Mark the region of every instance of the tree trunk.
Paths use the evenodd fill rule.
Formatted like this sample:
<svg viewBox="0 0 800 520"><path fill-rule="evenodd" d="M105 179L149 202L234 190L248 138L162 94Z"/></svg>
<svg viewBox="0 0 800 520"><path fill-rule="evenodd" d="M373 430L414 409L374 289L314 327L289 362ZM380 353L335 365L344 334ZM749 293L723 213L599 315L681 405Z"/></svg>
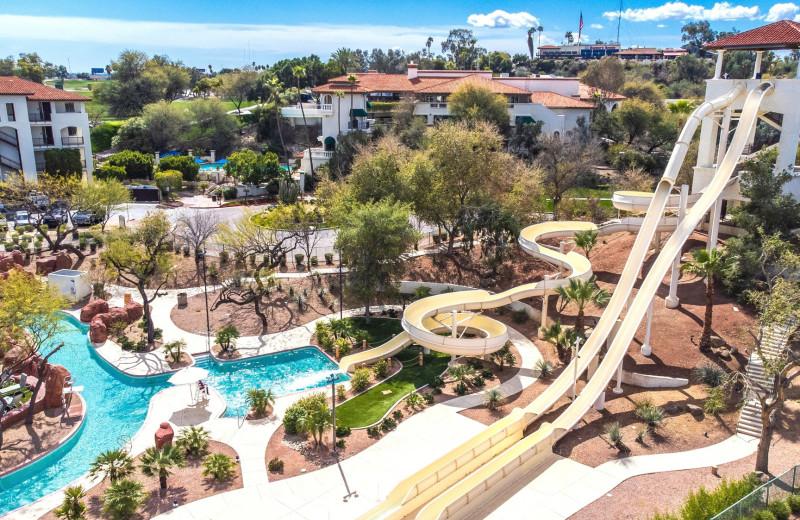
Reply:
<svg viewBox="0 0 800 520"><path fill-rule="evenodd" d="M161 476L159 477L160 483L160 488L162 489L166 489L167 487L167 477L165 476Z"/></svg>
<svg viewBox="0 0 800 520"><path fill-rule="evenodd" d="M370 311L370 302L368 298L365 303L365 324L370 324L370 318L371 320Z"/></svg>
<svg viewBox="0 0 800 520"><path fill-rule="evenodd" d="M3 434L2 423L0 423L0 450L2 450L3 444ZM1 414L0 412L0 419L2 419L2 416L6 414L5 413L4 410Z"/></svg>
<svg viewBox="0 0 800 520"><path fill-rule="evenodd" d="M769 452L774 431L774 426L773 421L770 419L772 407L762 410L762 434L758 445L755 471L758 471L768 473L769 461Z"/></svg>
<svg viewBox="0 0 800 520"><path fill-rule="evenodd" d="M579 309L576 316L575 325L575 331L578 335L583 336L585 319L584 316L584 309Z"/></svg>
<svg viewBox="0 0 800 520"><path fill-rule="evenodd" d="M261 311L259 303L260 295L258 295L254 300L254 309L256 314L261 319L262 325L265 331L266 331L268 324L266 315Z"/></svg>
<svg viewBox="0 0 800 520"><path fill-rule="evenodd" d="M278 101L279 100L275 99L275 108L276 122L279 135L282 147L284 154L284 158L287 163L289 163L289 157L284 140L281 127L280 111L278 107Z"/></svg>
<svg viewBox="0 0 800 520"><path fill-rule="evenodd" d="M455 236L455 234L456 228L454 227L449 231L448 252L448 253L452 253Z"/></svg>
<svg viewBox="0 0 800 520"><path fill-rule="evenodd" d="M147 339L148 345L152 345L154 342L154 326L152 320L149 304L146 293L144 287L139 286L138 289L143 302L143 318L147 325Z"/></svg>
<svg viewBox="0 0 800 520"><path fill-rule="evenodd" d="M705 313L702 333L699 346L701 351L708 351L710 348L713 307L713 282L711 276L707 277L706 290L706 300Z"/></svg>

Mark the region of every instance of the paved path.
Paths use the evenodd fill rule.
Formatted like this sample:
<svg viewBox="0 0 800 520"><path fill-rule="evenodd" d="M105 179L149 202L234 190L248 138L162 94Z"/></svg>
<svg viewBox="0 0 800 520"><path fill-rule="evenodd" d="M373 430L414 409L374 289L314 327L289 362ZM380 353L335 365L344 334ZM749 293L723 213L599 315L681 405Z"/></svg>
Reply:
<svg viewBox="0 0 800 520"><path fill-rule="evenodd" d="M748 436L735 435L713 446L683 452L629 457L605 463L595 468L555 455L507 489L499 491L490 502L473 514L470 518L485 518L495 520L514 518L524 518L532 504L536 504L536 520L563 520L611 491L626 479L644 474L699 468L722 464L743 458L755 452L757 448L758 440Z"/></svg>

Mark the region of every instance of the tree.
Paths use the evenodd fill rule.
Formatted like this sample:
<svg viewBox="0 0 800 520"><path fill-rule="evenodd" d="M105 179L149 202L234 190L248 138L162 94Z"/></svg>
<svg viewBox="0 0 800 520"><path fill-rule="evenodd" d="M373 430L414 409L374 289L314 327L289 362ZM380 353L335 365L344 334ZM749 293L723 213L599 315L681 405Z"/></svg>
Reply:
<svg viewBox="0 0 800 520"><path fill-rule="evenodd" d="M710 350L711 346L711 340L713 309L713 303L714 285L715 278L722 276L728 268L728 265L720 250L715 247L710 250L700 249L694 251L692 257L692 261L682 264L682 270L696 275L705 279L706 288L705 295L705 312L702 332L699 344L699 349L704 352Z"/></svg>
<svg viewBox="0 0 800 520"><path fill-rule="evenodd" d="M110 114L116 117L128 117L138 115L144 106L168 98L167 92L171 82L169 75L165 70L165 60L159 59L149 59L145 53L132 50L126 50L121 52L117 60L111 63L112 74L111 81L101 82L93 87L93 96L99 101L110 107ZM173 78L173 89L175 84L175 78Z"/></svg>
<svg viewBox="0 0 800 520"><path fill-rule="evenodd" d="M92 477L101 476L101 481L108 479L113 484L119 480L125 478L134 471L134 461L124 450L108 450L97 456L95 460L91 463L89 473Z"/></svg>
<svg viewBox="0 0 800 520"><path fill-rule="evenodd" d="M218 157L226 155L233 149L239 139L238 134L239 124L235 116L227 113L227 107L219 99L213 98L209 99L198 99L188 104L189 116L192 123L181 136L181 147L190 148L215 149Z"/></svg>
<svg viewBox="0 0 800 520"><path fill-rule="evenodd" d="M571 31L567 31L564 36L567 45L572 45L574 42L574 36L572 32Z"/></svg>
<svg viewBox="0 0 800 520"><path fill-rule="evenodd" d="M250 409L252 409L257 416L262 416L266 415L269 408L275 404L275 396L271 389L254 388L246 391L246 403Z"/></svg>
<svg viewBox="0 0 800 520"><path fill-rule="evenodd" d="M357 58L354 52L348 48L340 48L335 51L331 57L331 60L338 69L342 75L348 74L348 69L356 66L358 62Z"/></svg>
<svg viewBox="0 0 800 520"><path fill-rule="evenodd" d="M103 502L103 513L110 516L114 520L127 520L133 516L148 496L142 489L143 487L141 483L126 479L117 482L104 491L102 496Z"/></svg>
<svg viewBox="0 0 800 520"><path fill-rule="evenodd" d="M486 49L478 46L472 31L467 29L454 29L449 32L447 39L441 42L442 51L455 65L455 69L466 70L474 69L480 56L486 54Z"/></svg>
<svg viewBox="0 0 800 520"><path fill-rule="evenodd" d="M578 336L574 328L565 328L559 319L549 327L542 327L543 338L547 341L554 343L560 359L565 363L569 363L572 356L572 348Z"/></svg>
<svg viewBox="0 0 800 520"><path fill-rule="evenodd" d="M511 73L514 67L510 54L506 52L494 51L480 57L479 62L479 67L485 70L487 68L496 74Z"/></svg>
<svg viewBox="0 0 800 520"><path fill-rule="evenodd" d="M213 212L198 210L186 210L178 215L177 224L176 235L186 243L195 252L202 250L210 238L216 234L220 223L219 215Z"/></svg>
<svg viewBox="0 0 800 520"><path fill-rule="evenodd" d="M282 130L280 108L282 104L283 86L277 78L273 76L266 79L263 83L263 87L268 93L268 99L273 102L275 119L285 160L289 161L289 156L284 139ZM338 132L341 133L341 128Z"/></svg>
<svg viewBox="0 0 800 520"><path fill-rule="evenodd" d="M179 468L186 467L186 463L183 452L176 446L168 443L160 449L153 447L147 448L141 458L141 470L144 475L149 477L158 476L161 489L167 489L167 479L171 472L172 468L178 467Z"/></svg>
<svg viewBox="0 0 800 520"><path fill-rule="evenodd" d="M543 173L542 180L547 194L553 201L553 220L559 220L558 207L565 193L572 188L578 185L581 178L591 172L597 153L596 147L591 143L586 143L575 135L569 133L563 138L552 136L544 136L539 139L541 150L536 160L536 164L540 167Z"/></svg>
<svg viewBox="0 0 800 520"><path fill-rule="evenodd" d="M702 50L702 46L715 40L715 33L710 27L709 21L704 20L688 23L681 28L681 42L688 42L687 49L693 55L701 57L706 57L706 52Z"/></svg>
<svg viewBox="0 0 800 520"><path fill-rule="evenodd" d="M322 216L316 208L300 203L294 204L282 205L265 215L260 224L274 230L278 233L288 233L294 236L298 248L302 250L306 257L310 260L314 253L317 245L323 236L318 229L322 221Z"/></svg>
<svg viewBox="0 0 800 520"><path fill-rule="evenodd" d="M408 207L399 203L386 201L354 206L342 223L336 239L336 247L347 260L349 266L348 281L348 288L359 300L364 301L367 324L370 319L370 305L378 292L391 292L395 289L394 284L405 272L406 266L402 256L418 239L418 235L409 221L410 212Z"/></svg>
<svg viewBox="0 0 800 520"><path fill-rule="evenodd" d="M530 60L534 60L534 48L533 39L532 35L536 32L536 28L533 27L528 29L527 34L527 41L528 51L529 49Z"/></svg>
<svg viewBox="0 0 800 520"><path fill-rule="evenodd" d="M232 102L237 109L237 113L241 113L241 106L256 85L258 79L258 75L255 71L247 70L220 75L216 78L219 82L217 89L217 95L221 98Z"/></svg>
<svg viewBox="0 0 800 520"><path fill-rule="evenodd" d="M167 200L171 200L177 197L178 192L181 190L183 183L182 181L183 177L181 171L171 170L167 170L163 171L157 171L154 176L154 181L156 185L161 191Z"/></svg>
<svg viewBox="0 0 800 520"><path fill-rule="evenodd" d="M609 292L597 286L594 276L585 282L577 278L570 278L569 283L565 286L560 286L555 289L555 294L559 296L561 304L561 312L568 303L574 303L577 308L577 313L575 321L574 330L578 336L584 336L585 307L590 304L599 307L604 307L610 298Z"/></svg>
<svg viewBox="0 0 800 520"><path fill-rule="evenodd" d="M64 498L61 506L54 511L55 517L67 520L83 520L85 517L86 507L82 500L87 495L81 486L71 486L64 489Z"/></svg>
<svg viewBox="0 0 800 520"><path fill-rule="evenodd" d="M114 213L124 204L128 203L132 200L130 190L122 184L119 180L112 178L107 180L95 180L83 188L78 190L73 197L73 206L76 211L89 211L101 217L101 231L105 232L106 225Z"/></svg>
<svg viewBox="0 0 800 520"><path fill-rule="evenodd" d="M494 361L500 365L500 370L503 371L506 364L510 366L514 365L516 361L516 357L510 348L510 344L508 342L498 350L494 352L491 356Z"/></svg>
<svg viewBox="0 0 800 520"><path fill-rule="evenodd" d="M156 103L144 105L141 117L150 139L152 150L157 151L166 151L174 148L181 144L181 136L189 122L188 113L181 105L175 104L163 100Z"/></svg>
<svg viewBox="0 0 800 520"><path fill-rule="evenodd" d="M123 150L108 157L108 164L112 166L117 166L125 168L128 179L152 179L153 175L153 163L154 159L152 155L129 150Z"/></svg>
<svg viewBox="0 0 800 520"><path fill-rule="evenodd" d="M158 165L158 168L163 171L170 170L176 170L181 172L183 180L189 182L196 181L199 170L199 164L196 162L194 157L174 155L161 158Z"/></svg>
<svg viewBox="0 0 800 520"><path fill-rule="evenodd" d="M598 234L597 231L587 230L585 231L575 232L574 237L575 245L583 250L587 260L590 256L590 253L597 243Z"/></svg>
<svg viewBox="0 0 800 520"><path fill-rule="evenodd" d="M344 92L340 90L336 90L334 93L337 99L337 114L341 114L341 101L345 96ZM341 117L337 117L338 131L337 137L342 135L341 128Z"/></svg>
<svg viewBox="0 0 800 520"><path fill-rule="evenodd" d="M317 405L306 411L306 415L300 417L297 422L299 427L302 431L311 433L317 447L321 444L323 433L334 424L331 410L326 403L317 403Z"/></svg>
<svg viewBox="0 0 800 520"><path fill-rule="evenodd" d="M778 232L785 236L790 230L800 226L800 206L791 193L784 193L783 186L794 177L791 172L784 169L775 168L777 150L766 150L758 153L755 159L746 161L743 165L740 175L740 194L748 201L732 211L734 222L745 229L751 238L760 233L770 235Z"/></svg>
<svg viewBox="0 0 800 520"><path fill-rule="evenodd" d="M222 453L212 453L205 457L202 462L203 468L202 476L212 476L220 481L226 481L230 479L234 476L237 465L229 456Z"/></svg>
<svg viewBox="0 0 800 520"><path fill-rule="evenodd" d="M119 150L141 152L145 154L151 154L155 151L152 144L146 125L142 117L132 117L124 122L118 128L116 133L111 140L111 147Z"/></svg>
<svg viewBox="0 0 800 520"><path fill-rule="evenodd" d="M277 180L285 174L280 165L278 157L275 153L269 152L262 154L257 154L251 150L235 153L228 157L224 168L227 174L235 178L244 184L258 185L264 183L268 183Z"/></svg>
<svg viewBox="0 0 800 520"><path fill-rule="evenodd" d="M500 94L494 94L489 88L469 83L460 85L448 98L450 113L456 120L462 120L471 125L479 121L484 121L495 125L502 134L507 134L510 126L508 111L508 101L506 97Z"/></svg>
<svg viewBox="0 0 800 520"><path fill-rule="evenodd" d="M614 191L636 191L653 192L653 179L644 169L635 167L626 169L614 177L613 182Z"/></svg>
<svg viewBox="0 0 800 520"><path fill-rule="evenodd" d="M290 232L282 232L269 226L255 223L256 211L246 211L242 216L231 224L225 223L220 224L216 240L220 244L227 248L236 257L244 258L255 256L257 260L255 267L259 269L263 267L273 267L279 264L281 259L297 246L297 238L295 234Z"/></svg>
<svg viewBox="0 0 800 520"><path fill-rule="evenodd" d="M202 427L198 427L191 425L187 428L182 428L178 437L175 443L189 455L198 456L203 454L207 451L209 444L210 433Z"/></svg>
<svg viewBox="0 0 800 520"><path fill-rule="evenodd" d="M115 231L110 237L107 249L102 253L101 257L106 266L114 275L136 287L141 297L144 311L144 321L147 327L147 342L153 345L154 337L154 327L149 304L161 295L160 291L166 284L172 272L172 257L171 253L174 228L167 215L163 210L148 212L140 221L137 227L133 229L128 228ZM147 289L154 288L151 296L147 296Z"/></svg>
<svg viewBox="0 0 800 520"><path fill-rule="evenodd" d="M37 83L43 83L46 77L45 68L45 64L40 56L36 52L32 53L20 53L19 58L16 63L16 67L14 71L14 75L20 78Z"/></svg>
<svg viewBox="0 0 800 520"><path fill-rule="evenodd" d="M306 173L313 174L314 170L313 163L313 155L311 149L311 141L303 104L301 98L299 103L305 131L306 141L309 157L309 162L311 171ZM298 93L300 93L301 85L301 79L306 76L306 69L301 66L295 66L292 71L293 76L296 80L297 84Z"/></svg>
<svg viewBox="0 0 800 520"><path fill-rule="evenodd" d="M468 251L472 249L476 238L481 248L481 256L485 258L484 263L492 269L493 276L497 274L498 267L510 256L511 250L510 246L511 242L517 239L521 230L520 222L512 211L502 207L496 201L490 201L478 207L463 207L460 226L463 231L462 248Z"/></svg>
<svg viewBox="0 0 800 520"><path fill-rule="evenodd" d="M625 75L624 66L621 60L612 56L607 56L599 60L592 60L582 78L582 82L593 88L599 95L602 103L605 103L610 95L619 91L623 85L625 80Z"/></svg>
<svg viewBox="0 0 800 520"><path fill-rule="evenodd" d="M45 171L48 175L55 176L80 176L83 168L79 150L74 148L56 148L54 149L49 149L44 152L45 164Z"/></svg>

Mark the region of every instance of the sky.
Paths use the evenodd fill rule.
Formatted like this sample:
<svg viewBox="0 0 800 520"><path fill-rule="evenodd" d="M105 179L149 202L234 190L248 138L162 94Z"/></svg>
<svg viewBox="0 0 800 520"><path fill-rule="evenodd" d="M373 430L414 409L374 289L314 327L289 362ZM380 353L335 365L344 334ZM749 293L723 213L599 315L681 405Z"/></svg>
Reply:
<svg viewBox="0 0 800 520"><path fill-rule="evenodd" d="M251 0L159 0L72 2L60 0L39 0L35 2L0 2L0 55L37 52L46 60L68 66L71 72L88 71L90 67L104 67L124 49L134 49L153 54L167 54L171 58L199 68L236 67L252 63L270 64L282 58L316 54L325 62L337 48L398 48L410 52L422 49L429 35L434 38L433 49L437 51L451 28L470 28L485 49L527 54L526 29L532 26L543 26L541 44L560 44L567 30L577 35L581 12L584 20L582 42L616 41L619 3L615 0L558 2L550 0L537 2L476 0L399 0L391 1L347 0L342 2ZM800 19L800 5L790 2L671 2L623 0L619 37L622 46L679 47L681 26L690 21L709 20L713 30L747 30L779 19Z"/></svg>

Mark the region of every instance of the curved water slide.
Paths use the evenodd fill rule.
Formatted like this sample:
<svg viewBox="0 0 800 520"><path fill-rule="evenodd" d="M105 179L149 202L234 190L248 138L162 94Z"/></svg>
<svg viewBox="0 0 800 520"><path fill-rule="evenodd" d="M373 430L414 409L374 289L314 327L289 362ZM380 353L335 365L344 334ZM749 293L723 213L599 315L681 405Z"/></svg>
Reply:
<svg viewBox="0 0 800 520"><path fill-rule="evenodd" d="M556 401L571 389L575 365L581 375L593 361L617 324L617 319L628 302L653 237L664 225L663 221L674 183L690 142L702 119L730 105L745 89L740 83L725 95L699 105L684 127L663 176L654 193L619 194L622 200L640 198L644 200L629 200L630 207L638 209L647 204L647 214L636 226L639 232L615 291L595 329L581 350L580 354L540 396L523 410L516 409L508 416L493 424L480 434L452 450L402 481L391 491L386 500L363 515L363 519L402 518L428 503L420 513L420 518L435 518L450 514L452 505L469 499L472 493L481 492L491 486L491 479L509 475L512 466L523 467L551 452L550 448L565 429L560 423L555 425L545 424L535 433L523 439L523 430L535 419L552 408ZM734 157L727 171L706 190L705 199L713 202L727 183L738 157L734 153L735 140L725 158ZM424 328L424 316L453 310L439 300L428 310L423 310L412 316L415 328ZM534 230L529 228L521 237L520 244L532 254L538 254ZM595 393L583 390L581 403L588 401L590 406L605 389L606 379ZM606 367L613 363L609 378L627 350L626 342L615 364L614 357L607 355ZM474 308L475 303L467 300L480 291L467 291L465 300L448 303ZM582 269L572 263L572 276L588 273L591 269ZM671 264L677 252L661 254ZM500 295L490 295L494 301L502 301L509 291ZM634 333L641 320L641 312L638 319L630 322ZM758 108L748 101L745 109L756 113ZM547 261L558 259L551 251L547 251ZM578 413L572 408L576 423L585 412ZM692 215L703 214L706 210L696 209ZM422 303L442 295L438 295L414 303ZM742 132L739 141L746 140L746 132ZM748 113L751 126L755 117ZM520 295L530 289L522 286ZM740 129L746 121L744 112ZM641 305L642 314L648 305ZM573 223L553 223L568 226Z"/></svg>

